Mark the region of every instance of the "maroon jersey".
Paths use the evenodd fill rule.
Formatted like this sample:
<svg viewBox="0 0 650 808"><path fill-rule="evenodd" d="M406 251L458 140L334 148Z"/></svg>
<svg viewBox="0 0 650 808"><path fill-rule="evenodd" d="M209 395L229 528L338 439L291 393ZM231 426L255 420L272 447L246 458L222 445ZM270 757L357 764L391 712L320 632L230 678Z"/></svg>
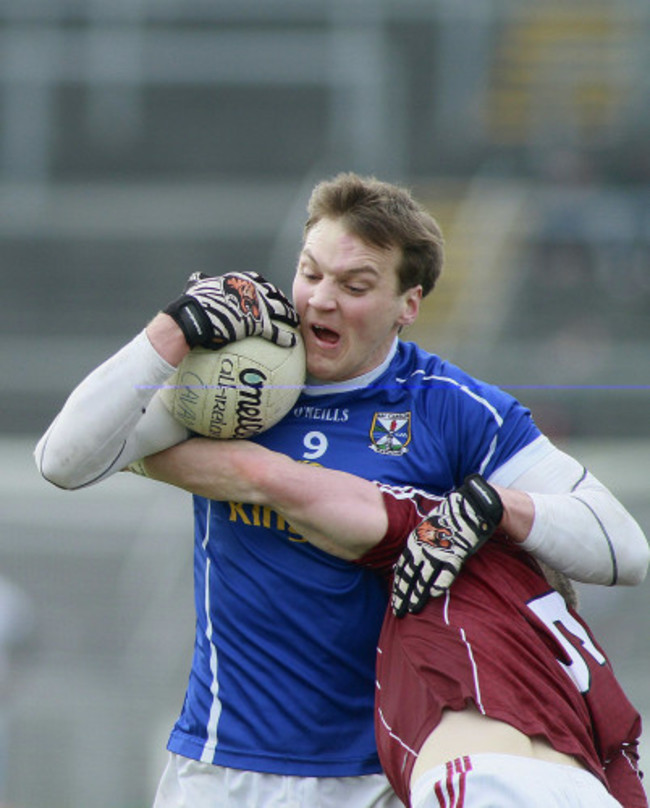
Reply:
<svg viewBox="0 0 650 808"><path fill-rule="evenodd" d="M578 614L549 585L531 556L498 533L464 565L463 571L445 596L431 600L421 613L397 620L388 609L377 649L376 733L381 762L397 794L407 805L411 773L419 748L439 722L444 709L462 710L470 702L484 715L506 722L530 737L542 736L558 751L576 757L603 782L625 808L646 808L648 804L640 780L637 750L642 721L616 680L609 661ZM389 574L407 535L438 500L414 496L406 498L384 489L384 498L389 516L388 534L361 562Z"/></svg>

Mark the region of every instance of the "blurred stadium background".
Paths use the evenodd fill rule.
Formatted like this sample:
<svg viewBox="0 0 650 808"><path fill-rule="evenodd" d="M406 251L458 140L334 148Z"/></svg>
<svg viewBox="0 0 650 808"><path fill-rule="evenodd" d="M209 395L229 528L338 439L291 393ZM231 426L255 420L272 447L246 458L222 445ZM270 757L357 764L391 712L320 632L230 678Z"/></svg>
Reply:
<svg viewBox="0 0 650 808"><path fill-rule="evenodd" d="M146 320L179 291L189 272L255 268L289 289L308 194L314 181L343 169L369 173L411 186L439 218L447 236L447 271L409 337L511 391L533 409L540 427L583 461L616 492L650 534L650 5L644 0L185 0L5 0L0 7L0 329L2 433L0 440L0 573L28 594L36 616L32 630L12 652L2 691L7 754L5 800L14 808L147 808L161 767L167 733L181 703L192 641L190 509L187 496L141 480L114 479L95 489L71 494L48 487L37 475L30 456L33 445L77 380L139 330ZM632 590L581 589L583 609L650 730L650 583Z"/></svg>

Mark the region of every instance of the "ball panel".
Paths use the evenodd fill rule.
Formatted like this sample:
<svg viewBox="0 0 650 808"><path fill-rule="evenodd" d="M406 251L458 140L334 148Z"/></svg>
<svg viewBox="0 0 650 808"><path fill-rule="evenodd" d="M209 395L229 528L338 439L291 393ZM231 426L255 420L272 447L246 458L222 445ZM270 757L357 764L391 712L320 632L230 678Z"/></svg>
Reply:
<svg viewBox="0 0 650 808"><path fill-rule="evenodd" d="M251 337L231 344L217 351L196 347L186 356L160 393L163 402L175 418L192 431L211 438L245 438L259 433L271 427L287 414L299 396L305 380L306 364L304 346L298 333L298 344L293 348L284 348L259 337Z"/></svg>

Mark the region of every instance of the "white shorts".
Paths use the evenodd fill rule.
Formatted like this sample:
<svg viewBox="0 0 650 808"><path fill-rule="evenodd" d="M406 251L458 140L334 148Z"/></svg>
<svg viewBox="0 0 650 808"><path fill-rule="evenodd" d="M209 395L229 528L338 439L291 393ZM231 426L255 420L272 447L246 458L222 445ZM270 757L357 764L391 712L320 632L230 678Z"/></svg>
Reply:
<svg viewBox="0 0 650 808"><path fill-rule="evenodd" d="M412 788L412 808L517 808L621 808L620 803L614 799L597 777L585 770L575 767L512 755L478 754L459 758L429 770L416 781Z"/></svg>
<svg viewBox="0 0 650 808"><path fill-rule="evenodd" d="M238 770L195 761L171 753L159 785L153 808L341 808L347 806L358 808L404 808L383 774L377 774L353 777L308 777L279 775Z"/></svg>

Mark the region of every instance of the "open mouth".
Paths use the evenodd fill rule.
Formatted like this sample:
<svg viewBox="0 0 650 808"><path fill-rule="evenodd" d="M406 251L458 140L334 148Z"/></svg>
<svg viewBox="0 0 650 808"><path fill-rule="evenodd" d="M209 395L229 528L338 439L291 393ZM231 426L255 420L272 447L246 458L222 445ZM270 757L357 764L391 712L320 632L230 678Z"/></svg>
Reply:
<svg viewBox="0 0 650 808"><path fill-rule="evenodd" d="M312 331L316 337L320 342L324 342L328 344L336 344L340 338L338 333L325 327L318 325L312 325Z"/></svg>

